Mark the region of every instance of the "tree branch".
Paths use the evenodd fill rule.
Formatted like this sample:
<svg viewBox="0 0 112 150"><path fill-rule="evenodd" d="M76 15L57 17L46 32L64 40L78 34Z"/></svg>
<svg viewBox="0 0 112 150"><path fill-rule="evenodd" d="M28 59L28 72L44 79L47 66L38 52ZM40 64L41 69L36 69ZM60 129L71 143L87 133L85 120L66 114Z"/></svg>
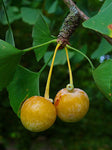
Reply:
<svg viewBox="0 0 112 150"><path fill-rule="evenodd" d="M74 6L77 10L81 19L84 21L88 20L89 18L85 13L84 15L84 11L83 13L72 0L63 0L66 5L67 5L69 9ZM112 38L110 38L110 37L106 35L100 34L103 38L105 38L112 46Z"/></svg>
<svg viewBox="0 0 112 150"><path fill-rule="evenodd" d="M69 44L69 39L72 34L76 28L79 24L80 22L79 23L80 18L79 13L75 6L71 6L70 8L70 12L66 18L65 19L62 26L58 36L57 42L61 41L62 44L61 45L60 49L61 49L67 45L65 44Z"/></svg>
<svg viewBox="0 0 112 150"><path fill-rule="evenodd" d="M72 0L63 0L64 2L68 7L70 10L70 7L75 6L78 11L80 16L83 21L85 21L89 19L89 17L82 12Z"/></svg>

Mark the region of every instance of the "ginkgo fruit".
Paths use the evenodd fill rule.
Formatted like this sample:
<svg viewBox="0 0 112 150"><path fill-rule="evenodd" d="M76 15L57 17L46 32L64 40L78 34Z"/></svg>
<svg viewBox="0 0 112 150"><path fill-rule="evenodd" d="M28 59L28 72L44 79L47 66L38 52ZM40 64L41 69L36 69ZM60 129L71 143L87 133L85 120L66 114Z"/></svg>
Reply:
<svg viewBox="0 0 112 150"><path fill-rule="evenodd" d="M56 111L55 106L51 103L52 102L48 100L43 97L39 96L33 96L31 97L24 102L21 108L20 116L21 120L22 123L25 128L33 132L38 132L43 131L51 127L55 121L56 117Z"/></svg>
<svg viewBox="0 0 112 150"><path fill-rule="evenodd" d="M76 88L74 88L74 89L70 91L66 88L65 88L61 90L57 93L57 94L54 100L54 104L56 108L57 114L60 119L66 122L76 122L80 120L85 116L88 111L89 107L89 99L87 95L83 90Z"/></svg>

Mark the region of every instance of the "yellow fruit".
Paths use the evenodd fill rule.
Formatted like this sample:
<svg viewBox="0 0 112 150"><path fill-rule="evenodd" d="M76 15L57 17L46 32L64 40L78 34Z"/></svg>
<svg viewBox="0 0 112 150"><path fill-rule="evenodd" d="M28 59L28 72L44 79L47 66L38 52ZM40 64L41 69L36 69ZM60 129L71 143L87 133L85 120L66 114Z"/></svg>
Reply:
<svg viewBox="0 0 112 150"><path fill-rule="evenodd" d="M86 114L89 108L89 99L87 95L83 90L76 88L74 88L71 92L69 91L65 88L61 90L57 93L57 94L54 101L54 105L55 105L58 117L62 120L66 122L76 122L83 118Z"/></svg>
<svg viewBox="0 0 112 150"><path fill-rule="evenodd" d="M31 97L24 102L21 108L21 112L20 115L21 121L24 127L29 130L33 132L38 132L43 131L47 129L52 126L55 121L56 117L56 110L54 105L48 100L43 97L39 96L34 96L32 97Z"/></svg>

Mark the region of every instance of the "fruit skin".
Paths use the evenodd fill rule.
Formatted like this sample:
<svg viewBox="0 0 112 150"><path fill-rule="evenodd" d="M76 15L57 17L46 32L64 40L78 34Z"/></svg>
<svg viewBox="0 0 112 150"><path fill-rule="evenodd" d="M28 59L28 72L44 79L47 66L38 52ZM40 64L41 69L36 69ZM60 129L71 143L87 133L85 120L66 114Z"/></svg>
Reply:
<svg viewBox="0 0 112 150"><path fill-rule="evenodd" d="M57 93L57 94L54 100L54 104L56 108L57 114L60 119L66 122L76 122L83 118L86 114L89 108L89 99L87 95L83 90L76 88L74 88L71 92L69 91L65 88L61 90Z"/></svg>
<svg viewBox="0 0 112 150"><path fill-rule="evenodd" d="M56 110L54 105L48 100L43 97L39 96L34 96L32 97L31 97L24 102L21 108L21 112L20 115L21 121L24 127L29 130L33 132L38 132L43 131L47 129L52 126L55 121L56 117Z"/></svg>

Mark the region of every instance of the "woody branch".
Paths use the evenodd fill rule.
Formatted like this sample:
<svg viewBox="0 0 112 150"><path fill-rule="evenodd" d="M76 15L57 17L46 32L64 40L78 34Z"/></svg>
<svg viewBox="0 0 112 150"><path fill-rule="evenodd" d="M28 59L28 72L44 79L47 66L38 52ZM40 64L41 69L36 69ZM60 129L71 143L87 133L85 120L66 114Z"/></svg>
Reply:
<svg viewBox="0 0 112 150"><path fill-rule="evenodd" d="M66 18L63 24L62 29L61 29L59 34L58 37L58 41L62 41L63 45L62 47L63 47L70 42L68 42L69 40L69 38L74 31L75 29L79 24L79 19L83 20L84 21L88 20L89 18L84 12L79 9L75 3L71 0L63 0L66 5L67 5L70 10L70 13ZM110 38L110 37L106 35L100 34L103 38L104 37L112 46L112 38ZM68 25L68 23L70 19L70 23ZM71 26L69 25L72 24ZM74 10L74 14L73 12ZM71 16L72 14L72 18ZM69 27L66 27L67 26Z"/></svg>

